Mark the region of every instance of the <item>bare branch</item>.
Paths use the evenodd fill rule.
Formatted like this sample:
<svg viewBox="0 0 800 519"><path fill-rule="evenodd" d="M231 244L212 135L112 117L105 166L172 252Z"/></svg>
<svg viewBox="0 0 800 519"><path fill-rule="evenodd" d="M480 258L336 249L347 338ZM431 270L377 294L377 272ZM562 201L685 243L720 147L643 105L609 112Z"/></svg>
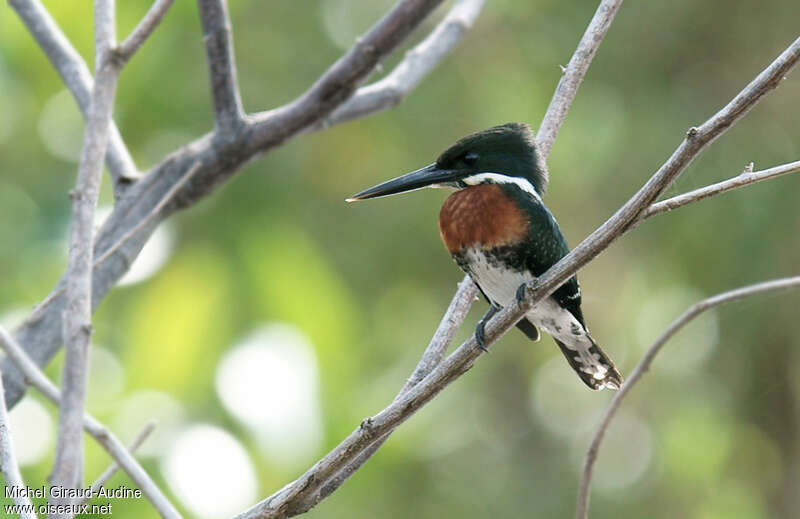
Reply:
<svg viewBox="0 0 800 519"><path fill-rule="evenodd" d="M170 203L171 203L177 194L199 169L201 163L197 162L187 170L181 178L168 190L157 204L142 218L137 223L134 227L125 232L118 240L118 241L106 249L103 254L96 258L92 267L97 267L105 260L118 251L139 233L156 220L162 210Z"/></svg>
<svg viewBox="0 0 800 519"><path fill-rule="evenodd" d="M561 78L537 133L537 145L542 156L546 158L549 154L558 132L577 93L579 87L623 0L602 0L599 6L580 41Z"/></svg>
<svg viewBox="0 0 800 519"><path fill-rule="evenodd" d="M695 304L689 308L674 321L670 325L650 347L610 403L596 431L585 459L583 473L580 486L576 518L581 519L587 519L588 513L591 481L594 467L601 443L612 420L622 401L649 369L654 359L663 347L673 336L690 322L708 310L721 305L768 292L800 287L800 276L773 280L747 286L710 297Z"/></svg>
<svg viewBox="0 0 800 519"><path fill-rule="evenodd" d="M148 175L132 185L118 202L96 238L95 255L100 257L124 235L140 223L195 163L200 163L199 169L150 224L137 231L117 250L103 261L94 271L92 304L96 307L136 257L159 222L178 210L189 207L209 194L253 158L297 135L304 128L316 124L348 98L357 84L372 71L375 63L393 50L442 0L403 0L385 17L348 53L328 70L314 86L298 100L284 107L248 118L247 128L238 135L236 142L225 143L223 151L210 133L172 153L150 171ZM64 278L36 308L14 335L36 363L44 366L61 346L61 316L64 306ZM10 407L24 394L25 382L13 364L4 359L0 363L5 378L7 403ZM364 54L371 60L366 64Z"/></svg>
<svg viewBox="0 0 800 519"><path fill-rule="evenodd" d="M443 0L402 0L342 57L336 62L301 96L289 104L277 109L256 114L249 118L249 148L263 152L322 120L353 95L359 83L369 75L385 56L389 53L412 32L423 19L440 4Z"/></svg>
<svg viewBox="0 0 800 519"><path fill-rule="evenodd" d="M323 128L383 111L398 105L460 42L476 20L485 4L485 0L459 0L431 33L419 44L407 52L403 60L386 77L367 86L359 88L352 97L338 108L324 121L316 125L314 129Z"/></svg>
<svg viewBox="0 0 800 519"><path fill-rule="evenodd" d="M77 500L76 504L81 505L87 503L91 496L95 496L116 473L120 468L119 463L113 460L111 464L95 481L91 487L91 491L87 496ZM156 423L150 420L127 447L128 452L133 455L136 451L152 433L155 429Z"/></svg>
<svg viewBox="0 0 800 519"><path fill-rule="evenodd" d="M96 0L95 5L95 51L97 66L97 80L94 86L75 188L71 195L73 201L66 280L66 305L63 334L66 352L63 374L63 397L61 401L56 451L51 480L52 485L75 489L82 484L83 460L82 423L85 405L88 359L91 331L91 312L93 236L94 214L99 194L103 160L108 140L111 114L119 69L110 60L110 53L115 44L114 0Z"/></svg>
<svg viewBox="0 0 800 519"><path fill-rule="evenodd" d="M32 511L32 504L26 493L19 494L15 492L28 490L21 475L14 451L4 394L2 378L0 376L0 470L5 481L5 493L4 497L8 497L11 490L13 502L19 507L19 514L22 519L36 519L36 515Z"/></svg>
<svg viewBox="0 0 800 519"><path fill-rule="evenodd" d="M198 6L201 18L211 84L212 98L215 116L216 136L225 139L233 139L236 135L236 130L242 126L244 121L244 113L237 78L230 21L226 0L198 0Z"/></svg>
<svg viewBox="0 0 800 519"><path fill-rule="evenodd" d="M464 320L478 292L477 286L467 277L458 284L453 304L448 307L435 333L413 372L396 397L397 400L428 375L441 361L446 351ZM337 489L369 459L388 439L394 429L390 429L387 433L377 439L354 460L348 464L342 463L342 468L326 481L315 480L314 484L304 488L292 500L298 504L287 503L286 507L300 513L311 509ZM306 473L303 477L269 497L266 501L279 499L279 494L292 492L292 486L302 479L307 479L310 474Z"/></svg>
<svg viewBox="0 0 800 519"><path fill-rule="evenodd" d="M140 22L132 32L116 49L116 55L124 61L128 61L132 56L141 46L159 24L175 0L156 0Z"/></svg>
<svg viewBox="0 0 800 519"><path fill-rule="evenodd" d="M85 414L83 418L83 428L102 446L127 474L135 485L142 490L143 495L150 501L161 516L168 519L180 519L180 515L142 467L118 439L108 429L89 414ZM0 327L0 347L4 350L11 362L15 364L30 384L56 405L60 404L61 394L57 388L25 353L21 347L4 328Z"/></svg>
<svg viewBox="0 0 800 519"><path fill-rule="evenodd" d="M89 108L93 83L91 75L84 61L60 29L50 14L38 0L9 0L9 4L14 8L72 94L85 118L89 118ZM116 126L112 121L107 152L105 158L114 186L115 194L119 191L122 183L126 183L138 175L136 166Z"/></svg>
<svg viewBox="0 0 800 519"><path fill-rule="evenodd" d="M752 184L784 175L800 171L800 160L755 172L746 170L735 177L682 194L653 204L641 214L640 219L645 219L655 215L682 207L691 203L700 201L715 195Z"/></svg>

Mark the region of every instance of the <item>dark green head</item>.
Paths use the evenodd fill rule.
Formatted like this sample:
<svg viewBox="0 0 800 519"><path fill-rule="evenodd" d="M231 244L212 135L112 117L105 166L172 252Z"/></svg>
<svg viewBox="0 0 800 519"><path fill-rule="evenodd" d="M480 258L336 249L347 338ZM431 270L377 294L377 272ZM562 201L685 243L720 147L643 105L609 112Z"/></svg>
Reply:
<svg viewBox="0 0 800 519"><path fill-rule="evenodd" d="M457 189L484 183L512 183L537 196L544 193L547 183L547 171L537 151L533 133L528 125L521 123L508 123L471 134L461 139L444 151L434 163L421 169L383 183L353 196L347 201L353 201L390 195L425 187L453 187Z"/></svg>

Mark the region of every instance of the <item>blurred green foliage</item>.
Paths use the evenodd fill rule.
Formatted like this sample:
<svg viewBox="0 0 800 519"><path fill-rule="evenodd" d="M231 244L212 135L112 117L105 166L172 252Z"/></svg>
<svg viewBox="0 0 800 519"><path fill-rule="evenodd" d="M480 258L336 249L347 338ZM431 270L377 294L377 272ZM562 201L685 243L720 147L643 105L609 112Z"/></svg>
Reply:
<svg viewBox="0 0 800 519"><path fill-rule="evenodd" d="M443 193L430 191L350 206L342 201L348 194L423 165L462 134L505 121L539 123L559 76L596 6L595 1L491 1L465 41L402 105L386 113L299 138L255 161L213 196L172 220L168 262L148 280L114 290L97 312L95 342L110 353L119 392L89 407L104 422L123 425L128 401L143 390L156 390L181 403L177 428L205 422L225 429L244 446L255 471L256 499L282 486L393 397L415 364L461 276L439 243L436 220ZM782 294L744 302L709 315L675 339L627 403L599 460L592 517L796 518L800 471L800 339L792 332L799 296ZM512 332L467 375L406 424L358 474L310 515L314 517L570 517L573 513L579 468L594 424L610 395L589 393L568 370L548 337L534 345ZM797 36L797 0L744 1L626 2L600 50L548 160L552 179L546 200L573 246L614 212L668 156L687 130L722 106ZM800 177L764 183L654 218L618 242L581 272L585 313L594 333L625 374L669 321L695 299L749 282L797 273ZM0 313L7 325L47 294L64 268L69 207L66 194L74 182L82 123L55 73L10 8L0 11L0 272ZM249 111L271 108L301 93L390 2L261 2L250 0L230 3L244 104ZM239 422L222 405L215 384L216 368L226 352L264 323L290 323L308 337L315 353L321 440L287 464L269 457L256 428ZM206 133L212 123L204 55L195 4L177 1L163 23L121 75L115 118L140 168L147 169L174 148ZM800 76L796 73L690 167L669 193L675 194L737 174L752 160L758 170L800 157ZM93 46L89 3L48 1L47 6L85 57ZM143 461L178 501L180 493L167 475L170 446ZM149 6L145 1L119 3L119 34L126 35ZM52 444L22 471L32 487L44 481L51 463ZM150 506L143 500L114 503L116 519L152 516ZM87 479L99 473L109 462L104 452L88 441ZM477 303L458 339L467 337L485 304ZM119 431L125 441L134 436L136 423ZM437 20L431 19L413 37L418 40ZM266 405L282 395L260 394ZM60 359L47 372L58 378ZM112 203L106 184L102 204ZM119 474L111 485L126 484Z"/></svg>

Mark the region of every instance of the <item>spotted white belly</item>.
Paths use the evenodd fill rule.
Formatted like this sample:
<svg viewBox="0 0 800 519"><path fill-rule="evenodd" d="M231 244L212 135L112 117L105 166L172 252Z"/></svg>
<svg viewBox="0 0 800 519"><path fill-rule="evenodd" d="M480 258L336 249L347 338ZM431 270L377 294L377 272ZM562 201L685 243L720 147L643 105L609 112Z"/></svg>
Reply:
<svg viewBox="0 0 800 519"><path fill-rule="evenodd" d="M515 304L516 293L520 285L534 279L533 275L527 271L521 272L508 268L498 263L492 263L482 250L475 248L470 248L465 253L465 258L469 267L471 277L476 282L491 301L502 307ZM588 350L593 344L585 329L569 311L562 308L552 297L548 297L534 306L526 314L527 319L533 324L558 339L571 349L579 351Z"/></svg>

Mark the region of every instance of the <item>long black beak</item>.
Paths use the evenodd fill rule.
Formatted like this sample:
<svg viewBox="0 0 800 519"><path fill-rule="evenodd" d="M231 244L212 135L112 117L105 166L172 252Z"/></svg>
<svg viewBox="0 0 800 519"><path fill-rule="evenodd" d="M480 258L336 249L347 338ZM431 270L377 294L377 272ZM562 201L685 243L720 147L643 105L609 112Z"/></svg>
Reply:
<svg viewBox="0 0 800 519"><path fill-rule="evenodd" d="M455 181L459 178L460 174L459 170L453 170L439 169L435 163L420 169L390 180L356 194L346 199L347 202L351 202L373 198L386 196L414 190L430 186L436 184L443 184Z"/></svg>

